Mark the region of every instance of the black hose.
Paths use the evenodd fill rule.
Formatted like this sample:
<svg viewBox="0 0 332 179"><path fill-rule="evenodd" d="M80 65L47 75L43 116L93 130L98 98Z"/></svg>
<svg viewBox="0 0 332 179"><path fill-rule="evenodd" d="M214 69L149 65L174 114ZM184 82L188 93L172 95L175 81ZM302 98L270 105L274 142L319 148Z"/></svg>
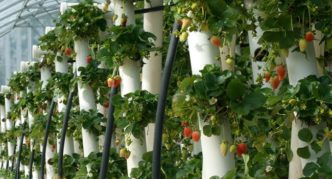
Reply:
<svg viewBox="0 0 332 179"><path fill-rule="evenodd" d="M46 150L46 148L48 140L49 132L52 120L52 117L55 106L55 103L53 99L51 102L50 110L49 111L47 120L45 130L44 139L42 148L41 163L41 178L44 179L45 170L44 166L45 167Z"/></svg>
<svg viewBox="0 0 332 179"><path fill-rule="evenodd" d="M161 6L157 6L148 8L140 9L134 11L135 14L141 14L153 12L160 11L165 10L163 9L167 6L163 6L163 5ZM171 4L168 6L173 6L176 4Z"/></svg>
<svg viewBox="0 0 332 179"><path fill-rule="evenodd" d="M34 141L32 141L31 144L32 148L29 161L29 177L27 178L32 179L33 164L35 151L34 146Z"/></svg>
<svg viewBox="0 0 332 179"><path fill-rule="evenodd" d="M179 31L181 27L180 21L173 24L173 30L168 50L164 69L161 84L160 95L158 101L155 124L154 144L153 151L152 177L154 179L159 179L160 177L161 163L161 156L162 136L163 125L165 114L165 108L168 88L172 69L174 59L175 59L177 47L179 39L179 38L175 36L174 32Z"/></svg>
<svg viewBox="0 0 332 179"><path fill-rule="evenodd" d="M27 124L23 124L22 127L22 132L20 140L18 153L18 157L16 165L15 179L20 179L20 170L21 156L23 144L24 136L25 125Z"/></svg>
<svg viewBox="0 0 332 179"><path fill-rule="evenodd" d="M117 90L116 88L112 88L109 97L109 102L108 115L108 119L106 128L104 144L103 149L102 160L100 168L99 179L106 179L108 165L109 163L109 155L111 142L112 138L114 119L114 105L112 105L112 99L115 94L116 94Z"/></svg>
<svg viewBox="0 0 332 179"><path fill-rule="evenodd" d="M16 149L17 146L15 141L14 146L14 152L12 156L12 162L11 171L14 171L15 155Z"/></svg>
<svg viewBox="0 0 332 179"><path fill-rule="evenodd" d="M70 115L70 113L72 105L72 101L76 91L76 87L74 90L70 92L68 97L65 114L64 116L64 120L63 125L61 132L61 136L59 149L58 160L58 173L59 179L62 179L63 177L63 154L65 141L66 133L68 127L68 123Z"/></svg>

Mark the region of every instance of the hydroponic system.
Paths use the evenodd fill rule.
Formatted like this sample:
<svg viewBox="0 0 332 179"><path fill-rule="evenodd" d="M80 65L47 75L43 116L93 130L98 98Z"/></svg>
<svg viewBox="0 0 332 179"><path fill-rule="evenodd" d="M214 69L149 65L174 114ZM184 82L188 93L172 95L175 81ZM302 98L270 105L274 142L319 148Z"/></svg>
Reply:
<svg viewBox="0 0 332 179"><path fill-rule="evenodd" d="M46 27L45 32L31 50L33 60L20 62L20 71L12 74L8 83L0 87L0 178L65 179L106 179L145 178L162 179L177 178L182 179L285 178L293 179L304 178L332 178L332 79L331 75L332 49L332 0L173 0L106 0L102 3L89 0L84 0L78 3L61 2L58 17L53 27Z"/></svg>

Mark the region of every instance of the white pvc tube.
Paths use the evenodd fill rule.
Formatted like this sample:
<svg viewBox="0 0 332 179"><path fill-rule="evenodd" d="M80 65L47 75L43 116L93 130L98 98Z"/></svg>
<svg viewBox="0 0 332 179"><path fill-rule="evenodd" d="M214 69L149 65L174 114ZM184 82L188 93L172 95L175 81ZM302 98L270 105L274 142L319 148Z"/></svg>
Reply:
<svg viewBox="0 0 332 179"><path fill-rule="evenodd" d="M204 134L202 128L204 124L202 120L199 120L200 127L201 133L201 138L200 140L202 148L203 158L203 167L202 178L209 178L215 176L223 177L227 172L235 167L234 155L229 153L224 158L221 154L219 148L221 140L226 138L231 144L232 142L230 128L226 120L221 127L222 131L221 133L225 136L219 135L213 135L209 137ZM189 50L191 64L192 74L195 75L200 75L200 71L208 64L214 64L218 65L221 64L217 61L219 54L218 49L212 45L209 39L209 34L205 32L189 32L188 42Z"/></svg>
<svg viewBox="0 0 332 179"><path fill-rule="evenodd" d="M318 71L316 67L314 47L313 48L313 43L308 43L308 46L306 50L306 55L299 52L292 52L294 47L289 49L290 52L286 60L288 76L290 84L294 86L298 83L298 81L310 75L318 75ZM291 143L291 148L293 155L293 157L289 164L289 178L302 178L302 170L304 166L303 160L297 154L297 150L300 146L300 140L298 137L298 133L301 128L303 128L302 122L299 120L295 120L292 122Z"/></svg>
<svg viewBox="0 0 332 179"><path fill-rule="evenodd" d="M144 64L142 68L142 90L146 90L153 94L158 94L160 90L161 73L162 61L162 53L154 51L150 53L150 59L143 59ZM162 47L163 35L162 37L163 31L163 11L156 11L158 12L145 13L144 16L144 23L143 23L145 31L153 33L157 38L155 42L154 42L156 47ZM154 134L155 124L151 122L145 129L146 145L147 151L152 151L153 149ZM163 0L152 0L149 2L144 1L144 7L147 8L159 6L163 5Z"/></svg>
<svg viewBox="0 0 332 179"><path fill-rule="evenodd" d="M134 11L135 8L133 4L133 0L125 0L127 1L119 0L112 0L114 7L114 12L117 17L117 18L115 21L115 25L121 25L121 19L123 14L127 16L127 25L130 25L135 24Z"/></svg>
<svg viewBox="0 0 332 179"><path fill-rule="evenodd" d="M140 63L127 59L125 59L123 64L119 68L119 72L121 79L121 94L122 96L140 89ZM128 175L129 177L132 169L138 167L138 163L142 160L142 155L146 151L145 140L142 144L141 140L135 138L127 133L126 138L130 137L132 141L130 145L126 144L126 148L130 151L131 154L127 160L127 167ZM114 0L114 14L118 17L115 22L115 25L121 25L121 20L123 14L127 16L127 25L135 24L134 11L134 6L132 0L125 1L119 0ZM144 131L141 132L144 133Z"/></svg>
<svg viewBox="0 0 332 179"><path fill-rule="evenodd" d="M5 110L5 106L4 105L0 105L0 121L1 119L0 123L1 129L1 133L5 133L6 131L6 124L5 120L2 119L5 119L5 112L6 114Z"/></svg>
<svg viewBox="0 0 332 179"><path fill-rule="evenodd" d="M199 75L201 70L203 69L205 65L210 64L220 65L219 61L218 63L219 52L217 48L213 46L209 40L210 34L206 32L190 32L188 38L188 43L190 58L192 73L194 75Z"/></svg>
<svg viewBox="0 0 332 179"><path fill-rule="evenodd" d="M123 65L119 67L119 73L122 80L121 85L121 94L122 96L140 89L140 64L131 60L125 60L124 64ZM129 137L131 140L131 144L129 145L126 144L127 149L129 150L131 154L127 160L127 168L128 174L129 176L132 169L138 167L138 163L142 160L142 156L146 150L145 141L142 143L140 139L136 139L131 135L127 134L125 138ZM143 130L142 133L144 132Z"/></svg>
<svg viewBox="0 0 332 179"><path fill-rule="evenodd" d="M68 58L64 56L61 55L58 51L57 56L62 58L59 61L57 57L55 60L55 72L62 73L67 73L68 71ZM74 151L74 142L73 137L67 134L65 137L64 150L63 154L66 155L71 155ZM66 105L64 102L65 97L63 94L62 96L58 96L57 101L57 106L58 112L65 112L66 106ZM59 144L58 146L59 149ZM58 142L59 143L59 139Z"/></svg>
<svg viewBox="0 0 332 179"><path fill-rule="evenodd" d="M11 119L10 118L9 120L7 115L10 111L11 103L11 99L5 98L5 108L6 128L8 130L12 130L13 126L13 123ZM8 157L11 157L14 153L14 144L13 142L9 142L7 143L8 151L7 149L8 155ZM1 91L4 93L10 92L10 87L6 86L1 86ZM13 165L11 160L7 161L9 162L9 167L11 167Z"/></svg>
<svg viewBox="0 0 332 179"><path fill-rule="evenodd" d="M306 50L306 55L302 54L304 53L296 52L297 51L292 52L292 51L294 47L289 49L289 54L286 60L287 67L287 71L289 79L290 84L294 86L296 85L298 81L310 75L318 75L318 71L316 65L315 55L313 43L311 42L312 43L308 43L308 46Z"/></svg>
<svg viewBox="0 0 332 179"><path fill-rule="evenodd" d="M205 164L204 172L204 176L202 178L206 179L215 176L223 177L227 172L235 168L235 164L234 155L233 153L229 152L224 156L221 154L220 149L220 142L224 140L231 144L233 141L231 134L231 130L230 126L229 121L225 120L224 122L223 120L223 124L221 127L221 135L213 135L210 137L207 136L202 133L201 136L203 156L203 168ZM203 126L207 124L204 124L203 120L199 120L199 126L201 131L203 131Z"/></svg>
<svg viewBox="0 0 332 179"><path fill-rule="evenodd" d="M54 157L54 152L52 150L52 145L49 144L49 139L48 139L46 147L45 165L46 167L46 178L48 179L52 179L54 176L54 171L53 166L48 163L47 161L48 161ZM48 81L51 77L51 70L47 67L43 66L40 70L42 84L42 88L45 89L48 83ZM36 173L39 173L37 170ZM46 111L43 112L46 113ZM41 148L42 150L42 145ZM38 177L40 176L35 176Z"/></svg>
<svg viewBox="0 0 332 179"><path fill-rule="evenodd" d="M130 138L131 143L130 144L129 146L126 142L126 146L129 151L130 151L130 155L128 159L127 160L127 168L128 176L130 176L130 174L133 168L137 168L140 161L142 161L142 157L146 150L145 140L143 138L143 140L136 138L132 135L130 134L126 134L125 138Z"/></svg>
<svg viewBox="0 0 332 179"><path fill-rule="evenodd" d="M79 102L80 110L83 111L88 111L91 109L96 109L96 103L93 92L92 88L88 85L86 84L82 84L82 82L78 82L78 90ZM76 55L76 68L85 67L87 66L86 58L89 54L89 46L88 41L89 40L85 39L74 40L74 44ZM98 151L98 141L96 136L87 130L82 127L83 150L84 157L87 157L91 152L95 152ZM78 70L77 72L78 76L80 76L80 72Z"/></svg>

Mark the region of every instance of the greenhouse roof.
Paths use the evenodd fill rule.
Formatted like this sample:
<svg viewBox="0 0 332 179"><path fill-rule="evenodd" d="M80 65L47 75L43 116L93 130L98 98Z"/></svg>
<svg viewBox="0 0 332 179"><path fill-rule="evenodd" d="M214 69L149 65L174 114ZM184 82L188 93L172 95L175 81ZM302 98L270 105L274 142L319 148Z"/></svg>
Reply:
<svg viewBox="0 0 332 179"><path fill-rule="evenodd" d="M0 38L8 33L15 28L19 27L24 28L32 28L33 31L38 27L44 27L48 26L52 24L52 20L56 19L58 17L60 2L79 2L79 0L0 0Z"/></svg>

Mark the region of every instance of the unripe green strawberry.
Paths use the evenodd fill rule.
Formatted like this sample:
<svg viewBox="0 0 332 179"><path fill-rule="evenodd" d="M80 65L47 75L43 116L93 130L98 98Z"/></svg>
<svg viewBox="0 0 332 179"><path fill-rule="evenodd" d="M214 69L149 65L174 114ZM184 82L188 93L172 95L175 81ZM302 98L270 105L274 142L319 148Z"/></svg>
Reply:
<svg viewBox="0 0 332 179"><path fill-rule="evenodd" d="M330 108L328 112L328 113L331 118L332 116L332 110Z"/></svg>
<svg viewBox="0 0 332 179"><path fill-rule="evenodd" d="M289 102L290 105L295 105L296 104L296 100L294 99L290 99Z"/></svg>
<svg viewBox="0 0 332 179"><path fill-rule="evenodd" d="M185 42L187 39L189 34L187 33L189 32L182 32L179 38L180 42Z"/></svg>
<svg viewBox="0 0 332 179"><path fill-rule="evenodd" d="M220 145L220 151L223 156L226 156L227 152L227 148L228 148L227 142L225 142L223 141Z"/></svg>
<svg viewBox="0 0 332 179"><path fill-rule="evenodd" d="M280 52L281 57L287 58L289 54L289 50L287 49L281 49Z"/></svg>
<svg viewBox="0 0 332 179"><path fill-rule="evenodd" d="M237 149L237 147L234 143L233 145L231 145L229 150L231 153L235 153Z"/></svg>
<svg viewBox="0 0 332 179"><path fill-rule="evenodd" d="M229 65L232 65L233 63L233 59L229 57L229 58L226 59L226 63Z"/></svg>
<svg viewBox="0 0 332 179"><path fill-rule="evenodd" d="M299 47L301 52L304 52L307 47L307 41L304 39L300 39L299 42Z"/></svg>

